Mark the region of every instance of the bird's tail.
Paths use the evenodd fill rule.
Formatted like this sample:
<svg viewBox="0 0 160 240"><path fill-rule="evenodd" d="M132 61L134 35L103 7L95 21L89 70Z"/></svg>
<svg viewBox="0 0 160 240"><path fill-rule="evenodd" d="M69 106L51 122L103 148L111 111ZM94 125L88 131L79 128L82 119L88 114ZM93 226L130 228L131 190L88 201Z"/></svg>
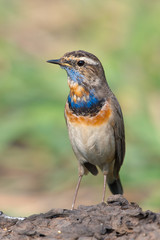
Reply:
<svg viewBox="0 0 160 240"><path fill-rule="evenodd" d="M116 195L114 194L123 194L123 188L121 183L120 178L117 179L113 181L115 182L109 183L108 184L109 188L112 193L112 194Z"/></svg>

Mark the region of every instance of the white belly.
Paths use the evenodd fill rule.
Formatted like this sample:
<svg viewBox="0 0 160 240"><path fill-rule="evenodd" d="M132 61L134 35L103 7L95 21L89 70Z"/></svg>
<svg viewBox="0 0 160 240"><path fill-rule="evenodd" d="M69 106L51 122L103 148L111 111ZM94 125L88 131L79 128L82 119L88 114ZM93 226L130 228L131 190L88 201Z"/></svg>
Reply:
<svg viewBox="0 0 160 240"><path fill-rule="evenodd" d="M106 123L96 126L90 126L83 124L70 124L68 121L68 127L70 140L74 151L77 158L82 164L87 161L91 163L100 167L103 167L103 165L108 164L114 160L115 152L115 142L113 129L110 124Z"/></svg>

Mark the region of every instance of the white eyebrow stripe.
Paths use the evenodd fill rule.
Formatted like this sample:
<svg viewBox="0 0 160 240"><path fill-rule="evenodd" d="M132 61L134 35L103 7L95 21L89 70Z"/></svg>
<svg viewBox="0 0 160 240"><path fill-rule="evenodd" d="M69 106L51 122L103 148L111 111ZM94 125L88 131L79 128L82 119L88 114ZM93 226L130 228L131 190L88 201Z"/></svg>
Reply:
<svg viewBox="0 0 160 240"><path fill-rule="evenodd" d="M88 63L89 64L94 65L98 65L98 62L90 58L86 57L80 57L79 60L82 60Z"/></svg>

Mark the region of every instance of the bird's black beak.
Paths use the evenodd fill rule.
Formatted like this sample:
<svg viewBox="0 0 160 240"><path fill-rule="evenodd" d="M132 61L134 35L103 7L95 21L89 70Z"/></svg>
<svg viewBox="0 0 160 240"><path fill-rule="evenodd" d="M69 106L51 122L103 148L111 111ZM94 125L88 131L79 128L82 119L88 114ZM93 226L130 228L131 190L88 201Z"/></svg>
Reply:
<svg viewBox="0 0 160 240"><path fill-rule="evenodd" d="M49 63L61 65L60 59L57 59L53 60L48 60L47 62Z"/></svg>

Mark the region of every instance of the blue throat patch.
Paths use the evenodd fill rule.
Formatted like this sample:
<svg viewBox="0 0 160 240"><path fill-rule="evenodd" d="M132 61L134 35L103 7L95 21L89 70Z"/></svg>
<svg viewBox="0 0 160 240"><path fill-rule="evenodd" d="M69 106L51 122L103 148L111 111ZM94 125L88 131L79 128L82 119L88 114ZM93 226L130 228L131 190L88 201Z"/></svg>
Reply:
<svg viewBox="0 0 160 240"><path fill-rule="evenodd" d="M74 114L79 115L88 116L86 115L91 115L93 116L97 114L100 110L104 104L105 103L105 99L98 100L100 99L96 98L92 91L91 92L89 95L89 96L86 101L83 98L83 97L78 100L75 102L74 101L70 95L69 93L68 97L68 101L69 107L73 112Z"/></svg>
<svg viewBox="0 0 160 240"><path fill-rule="evenodd" d="M85 79L85 77L73 68L68 67L64 66L60 67L64 69L65 69L67 73L67 74L70 78L71 80L75 82L80 83Z"/></svg>
<svg viewBox="0 0 160 240"><path fill-rule="evenodd" d="M81 115L85 116L89 115L93 116L97 114L105 103L105 99L98 99L95 95L95 94L94 90L90 90L89 94L89 98L87 95L86 100L86 102L82 96L78 101L78 97L76 102L74 102L73 98L72 98L69 93L68 100L69 107L73 112L73 113L77 115ZM71 80L72 81L76 82L81 85L84 80L85 82L85 76L80 73L73 68L67 66L63 66L61 67L67 71L67 74Z"/></svg>

